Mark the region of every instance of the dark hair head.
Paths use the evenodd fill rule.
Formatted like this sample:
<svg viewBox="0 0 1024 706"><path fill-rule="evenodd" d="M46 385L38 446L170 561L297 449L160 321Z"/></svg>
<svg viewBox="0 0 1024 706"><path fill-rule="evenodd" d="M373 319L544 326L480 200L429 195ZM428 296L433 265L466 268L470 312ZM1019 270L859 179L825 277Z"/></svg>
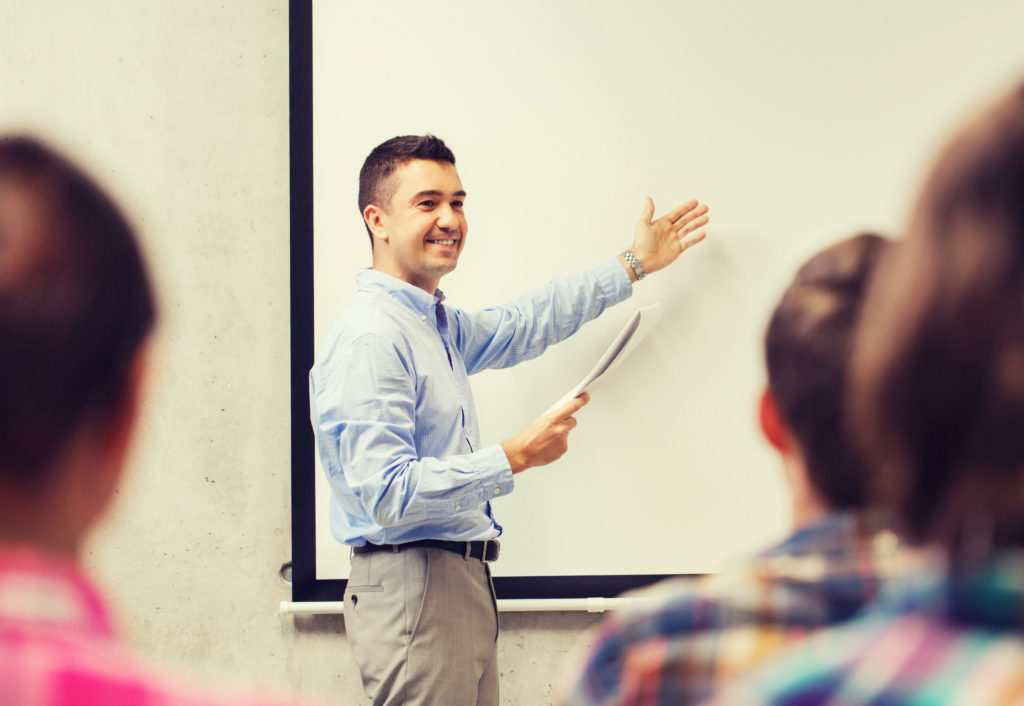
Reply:
<svg viewBox="0 0 1024 706"><path fill-rule="evenodd" d="M455 156L440 138L429 134L422 136L400 136L392 138L374 148L364 162L360 172L358 204L361 215L367 205L374 204L386 209L394 193L396 186L391 176L398 167L410 161L420 159L455 164ZM373 236L367 225L367 231L370 235L371 248L373 244Z"/></svg>
<svg viewBox="0 0 1024 706"><path fill-rule="evenodd" d="M121 401L136 354L154 321L154 305L150 285L133 232L113 202L81 171L37 141L22 137L0 137L0 478L29 488L45 481L57 456L86 422L109 422Z"/></svg>
<svg viewBox="0 0 1024 706"><path fill-rule="evenodd" d="M978 544L1024 544L1024 85L958 135L942 154L925 185L909 227L905 243L883 267L869 297L854 359L853 430L868 455L882 470L879 498L891 506L913 540L942 542L957 552Z"/></svg>
<svg viewBox="0 0 1024 706"><path fill-rule="evenodd" d="M842 423L847 374L854 332L868 280L888 240L875 234L862 234L842 241L818 253L801 266L772 315L765 337L765 352L770 389L781 413L803 452L810 481L826 503L833 509L856 509L866 505L869 483L863 464L849 442Z"/></svg>

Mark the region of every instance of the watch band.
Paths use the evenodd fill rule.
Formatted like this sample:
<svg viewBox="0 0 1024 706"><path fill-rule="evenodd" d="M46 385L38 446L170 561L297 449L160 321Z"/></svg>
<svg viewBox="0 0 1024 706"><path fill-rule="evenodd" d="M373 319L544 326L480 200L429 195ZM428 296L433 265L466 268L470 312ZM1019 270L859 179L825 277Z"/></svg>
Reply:
<svg viewBox="0 0 1024 706"><path fill-rule="evenodd" d="M640 262L632 252L631 250L627 249L621 253L622 256L633 271L638 282L647 276L647 274Z"/></svg>

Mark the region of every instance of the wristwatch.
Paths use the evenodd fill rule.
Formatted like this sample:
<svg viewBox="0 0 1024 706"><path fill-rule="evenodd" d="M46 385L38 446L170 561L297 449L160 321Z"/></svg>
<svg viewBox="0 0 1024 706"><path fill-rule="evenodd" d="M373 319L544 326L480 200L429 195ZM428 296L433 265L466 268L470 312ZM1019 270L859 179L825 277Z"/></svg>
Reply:
<svg viewBox="0 0 1024 706"><path fill-rule="evenodd" d="M646 273L641 263L632 252L631 250L627 249L621 253L622 256L633 271L636 277L637 281L639 281L646 277Z"/></svg>

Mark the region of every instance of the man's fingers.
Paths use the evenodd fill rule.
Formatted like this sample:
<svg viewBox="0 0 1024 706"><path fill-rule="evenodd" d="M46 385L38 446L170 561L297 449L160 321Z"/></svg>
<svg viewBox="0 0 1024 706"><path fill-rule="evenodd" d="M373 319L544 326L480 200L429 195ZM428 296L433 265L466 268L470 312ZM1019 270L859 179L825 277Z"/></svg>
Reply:
<svg viewBox="0 0 1024 706"><path fill-rule="evenodd" d="M666 213L664 217L673 223L699 206L699 201L696 199L691 199Z"/></svg>
<svg viewBox="0 0 1024 706"><path fill-rule="evenodd" d="M709 217L706 215L695 220L688 222L681 226L677 223L676 228L677 232L681 235L685 235L698 229L705 225L709 222Z"/></svg>
<svg viewBox="0 0 1024 706"><path fill-rule="evenodd" d="M705 203L700 205L686 212L672 221L674 227L678 229L679 228L703 217L706 218L706 214L708 213L708 207Z"/></svg>
<svg viewBox="0 0 1024 706"><path fill-rule="evenodd" d="M570 400L560 407L553 411L553 416L557 419L566 419L570 417L575 413L590 400L590 394L585 392L580 395Z"/></svg>
<svg viewBox="0 0 1024 706"><path fill-rule="evenodd" d="M701 231L696 233L683 236L679 238L680 248L680 253L697 244L705 239L706 235L706 231Z"/></svg>

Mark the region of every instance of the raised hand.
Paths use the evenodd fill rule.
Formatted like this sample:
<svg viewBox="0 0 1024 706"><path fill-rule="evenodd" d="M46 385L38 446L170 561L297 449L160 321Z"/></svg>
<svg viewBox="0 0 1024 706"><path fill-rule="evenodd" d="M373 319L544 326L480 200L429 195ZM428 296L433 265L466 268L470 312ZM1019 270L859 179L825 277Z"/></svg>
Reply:
<svg viewBox="0 0 1024 706"><path fill-rule="evenodd" d="M630 248L648 275L672 263L684 251L706 238L706 232L700 229L708 223L708 207L694 199L681 204L654 221L654 203L650 197L646 197L642 215L635 227L633 244Z"/></svg>

